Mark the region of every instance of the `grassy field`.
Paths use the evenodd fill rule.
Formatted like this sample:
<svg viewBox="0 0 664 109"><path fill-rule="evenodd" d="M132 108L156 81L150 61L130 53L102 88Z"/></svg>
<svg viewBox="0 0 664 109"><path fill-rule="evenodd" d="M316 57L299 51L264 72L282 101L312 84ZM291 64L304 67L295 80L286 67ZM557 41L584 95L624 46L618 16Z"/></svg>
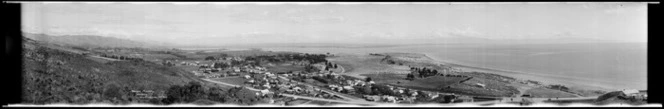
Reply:
<svg viewBox="0 0 664 109"><path fill-rule="evenodd" d="M178 59L178 57L168 54L160 54L155 53L151 54L142 54L141 57L142 58L145 60L151 61L154 60L172 59Z"/></svg>
<svg viewBox="0 0 664 109"><path fill-rule="evenodd" d="M396 84L392 83L390 84L397 85L407 87L420 88L424 88L432 90L438 90L441 88L451 85L456 84L465 79L468 79L465 77L450 77L436 76L432 76L430 77L417 79L409 82L403 82L400 84Z"/></svg>
<svg viewBox="0 0 664 109"><path fill-rule="evenodd" d="M481 78L473 78L460 84L453 84L448 87L450 88L444 88L443 91L448 92L461 94L468 95L480 96L501 97L507 97L512 96L519 93L518 89L505 83L489 80ZM486 84L484 88L477 86L476 83Z"/></svg>
<svg viewBox="0 0 664 109"><path fill-rule="evenodd" d="M404 87L409 88L424 90L435 91L440 91L440 88L442 88L449 85L456 84L465 79L467 79L467 77L450 77L438 76L434 76L423 78L418 78L412 81L408 80L405 80L406 75L404 74L396 74L383 73L379 74L363 74L363 76L371 77L376 83L381 84L387 84Z"/></svg>
<svg viewBox="0 0 664 109"><path fill-rule="evenodd" d="M562 98L569 97L576 97L575 95L565 92L557 90L550 89L546 88L534 88L529 90L528 90L524 93L529 94L530 94L535 97L558 97Z"/></svg>
<svg viewBox="0 0 664 109"><path fill-rule="evenodd" d="M409 66L402 66L382 64L381 61L384 57L382 56L359 55L340 55L337 57L327 59L342 66L343 66L346 72L345 74L348 75L360 78L364 78L365 77L360 75L363 74L370 74L378 72L384 72L399 73L404 74L408 72L409 72L410 68L407 67Z"/></svg>
<svg viewBox="0 0 664 109"><path fill-rule="evenodd" d="M304 70L304 66L301 66L289 64L277 64L273 66L266 66L268 70L268 71L275 72L280 72L297 71L302 71Z"/></svg>

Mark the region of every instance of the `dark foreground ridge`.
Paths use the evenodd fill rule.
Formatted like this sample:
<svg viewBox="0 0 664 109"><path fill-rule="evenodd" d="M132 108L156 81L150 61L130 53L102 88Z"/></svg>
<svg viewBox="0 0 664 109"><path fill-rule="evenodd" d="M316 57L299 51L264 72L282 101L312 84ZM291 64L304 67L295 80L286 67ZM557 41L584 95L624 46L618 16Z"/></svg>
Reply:
<svg viewBox="0 0 664 109"><path fill-rule="evenodd" d="M196 77L192 74L180 69L161 65L151 62L140 60L114 61L99 61L104 59L97 58L90 56L83 51L67 46L61 46L37 41L27 38L23 38L24 44L24 69L22 103L33 104L50 104L54 103L81 104L99 103L114 104L144 103L155 104L192 103L206 104L213 103L253 104L258 101L253 92L247 91L241 88L223 88L203 81Z"/></svg>

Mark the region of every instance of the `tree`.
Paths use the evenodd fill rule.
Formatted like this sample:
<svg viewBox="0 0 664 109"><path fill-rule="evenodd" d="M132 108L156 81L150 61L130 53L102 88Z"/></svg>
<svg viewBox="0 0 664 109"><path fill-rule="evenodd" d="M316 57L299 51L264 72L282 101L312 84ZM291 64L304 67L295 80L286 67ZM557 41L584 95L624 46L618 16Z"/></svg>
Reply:
<svg viewBox="0 0 664 109"><path fill-rule="evenodd" d="M199 82L192 81L187 84L183 86L175 85L170 87L167 91L167 98L163 101L168 104L182 102L189 103L202 98L206 98L204 95L207 93Z"/></svg>
<svg viewBox="0 0 664 109"><path fill-rule="evenodd" d="M372 81L371 77L368 77L364 80L367 82L368 82Z"/></svg>
<svg viewBox="0 0 664 109"><path fill-rule="evenodd" d="M230 55L222 53L218 55L220 56L218 57L228 57Z"/></svg>
<svg viewBox="0 0 664 109"><path fill-rule="evenodd" d="M429 96L422 91L417 91L418 95L416 97L418 98L415 100L422 101L426 101Z"/></svg>
<svg viewBox="0 0 664 109"><path fill-rule="evenodd" d="M407 78L405 79L410 80L412 80L410 81L414 80L414 75L412 73L408 73L410 74L407 74Z"/></svg>
<svg viewBox="0 0 664 109"><path fill-rule="evenodd" d="M212 56L208 56L204 59L207 60L214 60L216 59Z"/></svg>
<svg viewBox="0 0 664 109"><path fill-rule="evenodd" d="M368 85L364 86L356 86L354 87L357 91L359 94L364 94L371 95L372 93L372 88Z"/></svg>
<svg viewBox="0 0 664 109"><path fill-rule="evenodd" d="M395 93L388 87L384 85L373 85L372 89L376 89L375 90L374 94L375 93L378 95L395 95Z"/></svg>
<svg viewBox="0 0 664 109"><path fill-rule="evenodd" d="M317 68L311 65L306 65L305 67L305 71L308 72L316 72L317 70Z"/></svg>
<svg viewBox="0 0 664 109"><path fill-rule="evenodd" d="M411 93L411 90L408 88L407 87L404 91L404 94L409 95L407 96L411 96L408 94Z"/></svg>

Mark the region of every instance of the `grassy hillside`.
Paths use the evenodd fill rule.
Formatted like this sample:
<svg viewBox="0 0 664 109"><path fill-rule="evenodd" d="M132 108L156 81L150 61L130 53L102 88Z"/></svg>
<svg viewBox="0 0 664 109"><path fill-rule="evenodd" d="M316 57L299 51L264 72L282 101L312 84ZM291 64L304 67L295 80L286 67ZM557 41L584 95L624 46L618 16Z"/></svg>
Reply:
<svg viewBox="0 0 664 109"><path fill-rule="evenodd" d="M46 44L25 38L24 40L23 79L24 90L23 99L24 103L46 104L47 103L100 103L98 102L108 103L152 102L149 100L140 100L134 95L132 95L131 90L151 90L157 93L165 92L171 85L183 85L191 81L201 81L185 71L148 62L142 61L113 61L106 63L98 62L80 54L61 50Z"/></svg>

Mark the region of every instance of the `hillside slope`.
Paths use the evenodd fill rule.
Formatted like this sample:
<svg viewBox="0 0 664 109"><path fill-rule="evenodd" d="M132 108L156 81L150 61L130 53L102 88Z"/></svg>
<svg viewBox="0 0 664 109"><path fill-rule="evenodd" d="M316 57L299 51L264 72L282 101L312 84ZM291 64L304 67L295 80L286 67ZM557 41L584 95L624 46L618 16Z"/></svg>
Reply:
<svg viewBox="0 0 664 109"><path fill-rule="evenodd" d="M24 37L23 78L23 102L34 104L63 103L74 103L78 104L97 103L120 103L143 102L149 102L158 101L158 98L151 101L142 101L132 94L131 90L151 90L157 93L162 93L168 89L171 85L184 85L191 81L203 82L196 78L192 74L179 69L163 66L153 63L142 61L115 61L107 63L102 63L91 60L85 56L77 53L55 49L46 44L30 39Z"/></svg>
<svg viewBox="0 0 664 109"><path fill-rule="evenodd" d="M635 98L629 97L621 91L613 91L615 92L610 92L600 96L595 100L595 103L600 105L613 104L623 104L636 105L640 105L647 104L647 101L643 100L640 100Z"/></svg>

